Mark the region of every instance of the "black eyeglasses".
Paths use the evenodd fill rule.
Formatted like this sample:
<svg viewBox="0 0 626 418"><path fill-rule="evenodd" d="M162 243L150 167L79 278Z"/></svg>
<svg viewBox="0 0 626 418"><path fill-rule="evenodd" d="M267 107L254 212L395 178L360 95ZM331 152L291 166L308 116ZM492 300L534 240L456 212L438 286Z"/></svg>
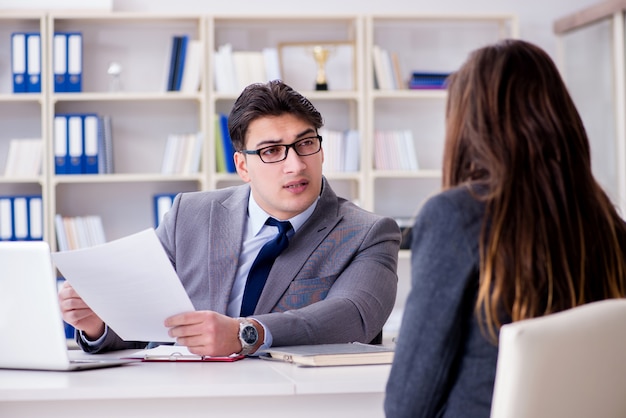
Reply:
<svg viewBox="0 0 626 418"><path fill-rule="evenodd" d="M317 136L307 137L288 145L282 144L273 145L254 150L241 150L242 153L249 155L258 155L263 163L277 163L286 160L289 148L293 148L298 156L308 156L320 152L321 148L322 136L316 135Z"/></svg>

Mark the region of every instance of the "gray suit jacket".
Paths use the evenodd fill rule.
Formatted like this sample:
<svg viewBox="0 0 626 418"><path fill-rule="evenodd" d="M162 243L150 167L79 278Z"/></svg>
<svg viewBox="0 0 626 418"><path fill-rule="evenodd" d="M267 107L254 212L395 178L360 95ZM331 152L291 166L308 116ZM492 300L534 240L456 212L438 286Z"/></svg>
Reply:
<svg viewBox="0 0 626 418"><path fill-rule="evenodd" d="M274 346L360 341L369 342L380 332L395 303L397 284L397 260L400 241L400 231L395 221L368 212L337 196L324 179L323 193L313 214L290 240L289 245L275 261L257 305L254 316L271 331ZM242 245L250 189L248 184L214 191L186 193L177 196L172 207L156 231L192 302L197 310L212 310L225 315L235 277ZM143 347L145 343L122 342L110 329L106 340L100 347L87 347L81 344L86 351L96 352L117 349Z"/></svg>

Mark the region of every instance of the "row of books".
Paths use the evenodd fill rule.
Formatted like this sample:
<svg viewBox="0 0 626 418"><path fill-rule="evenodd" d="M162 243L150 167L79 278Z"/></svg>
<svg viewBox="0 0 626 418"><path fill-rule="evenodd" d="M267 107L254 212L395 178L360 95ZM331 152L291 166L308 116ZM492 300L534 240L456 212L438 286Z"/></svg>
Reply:
<svg viewBox="0 0 626 418"><path fill-rule="evenodd" d="M38 32L15 32L11 34L11 65L13 93L41 93L41 34Z"/></svg>
<svg viewBox="0 0 626 418"><path fill-rule="evenodd" d="M195 40L191 40L188 35L176 35L172 37L167 85L166 91L180 91L190 93L198 91L200 84L202 71L203 51L201 41Z"/></svg>
<svg viewBox="0 0 626 418"><path fill-rule="evenodd" d="M270 47L264 48L260 51L233 51L232 45L228 43L220 46L214 55L214 81L216 91L220 93L238 93L250 84L258 82L265 82L269 80L281 79L280 63L278 49Z"/></svg>
<svg viewBox="0 0 626 418"><path fill-rule="evenodd" d="M54 92L82 92L82 72L83 42L82 33L78 32L55 32L53 38L53 66Z"/></svg>
<svg viewBox="0 0 626 418"><path fill-rule="evenodd" d="M59 214L55 215L55 228L56 232L58 249L62 251L72 250L89 247L105 243L106 241L102 220L100 216L93 215L70 217L64 217Z"/></svg>
<svg viewBox="0 0 626 418"><path fill-rule="evenodd" d="M374 73L374 79L375 87L380 90L390 90L405 89L407 84L402 75L398 54L395 52L391 52L377 45L373 45L372 54Z"/></svg>
<svg viewBox="0 0 626 418"><path fill-rule="evenodd" d="M360 139L358 131L354 130L340 131L325 129L321 129L319 133L323 139L322 144L324 151L324 159L323 168L325 172L355 172L359 170L360 150Z"/></svg>
<svg viewBox="0 0 626 418"><path fill-rule="evenodd" d="M41 174L43 151L43 141L40 139L11 139L9 142L9 147L7 155L4 173L4 177L34 177Z"/></svg>
<svg viewBox="0 0 626 418"><path fill-rule="evenodd" d="M390 131L376 130L374 137L374 165L377 170L402 170L400 171L410 170L414 171L419 169L413 135L411 130L396 130Z"/></svg>
<svg viewBox="0 0 626 418"><path fill-rule="evenodd" d="M16 195L12 196L0 196L0 241L15 241L38 240L43 239L43 208L41 195Z"/></svg>
<svg viewBox="0 0 626 418"><path fill-rule="evenodd" d="M54 118L54 142L55 174L59 175L72 174L108 174L113 172L113 147L111 118L107 116L100 116L96 114L75 114L56 114Z"/></svg>
<svg viewBox="0 0 626 418"><path fill-rule="evenodd" d="M235 173L236 171L233 156L235 151L231 139L228 128L228 116L221 113L215 115L215 141L216 169L217 173Z"/></svg>
<svg viewBox="0 0 626 418"><path fill-rule="evenodd" d="M199 132L194 134L190 133L182 134L170 134L167 139L162 164L162 174L190 174L199 172L203 141L203 134Z"/></svg>

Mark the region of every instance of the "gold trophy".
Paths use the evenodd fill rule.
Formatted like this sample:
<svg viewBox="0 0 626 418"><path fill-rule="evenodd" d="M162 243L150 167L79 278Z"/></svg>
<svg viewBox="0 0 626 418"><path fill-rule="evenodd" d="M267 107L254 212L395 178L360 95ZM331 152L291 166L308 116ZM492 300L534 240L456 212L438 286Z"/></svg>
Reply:
<svg viewBox="0 0 626 418"><path fill-rule="evenodd" d="M313 47L313 56L317 64L317 68L316 83L315 90L322 91L328 90L328 86L326 78L325 66L331 51L327 48L321 45L317 45Z"/></svg>

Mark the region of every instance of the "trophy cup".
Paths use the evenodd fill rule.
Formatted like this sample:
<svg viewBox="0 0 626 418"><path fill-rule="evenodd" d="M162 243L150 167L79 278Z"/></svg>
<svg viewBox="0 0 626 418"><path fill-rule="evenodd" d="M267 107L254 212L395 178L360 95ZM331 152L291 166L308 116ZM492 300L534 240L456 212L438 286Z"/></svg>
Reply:
<svg viewBox="0 0 626 418"><path fill-rule="evenodd" d="M323 91L328 90L328 86L326 78L325 65L330 53L330 50L321 45L313 46L313 55L315 60L317 64L317 68L316 83L315 90L319 91Z"/></svg>

